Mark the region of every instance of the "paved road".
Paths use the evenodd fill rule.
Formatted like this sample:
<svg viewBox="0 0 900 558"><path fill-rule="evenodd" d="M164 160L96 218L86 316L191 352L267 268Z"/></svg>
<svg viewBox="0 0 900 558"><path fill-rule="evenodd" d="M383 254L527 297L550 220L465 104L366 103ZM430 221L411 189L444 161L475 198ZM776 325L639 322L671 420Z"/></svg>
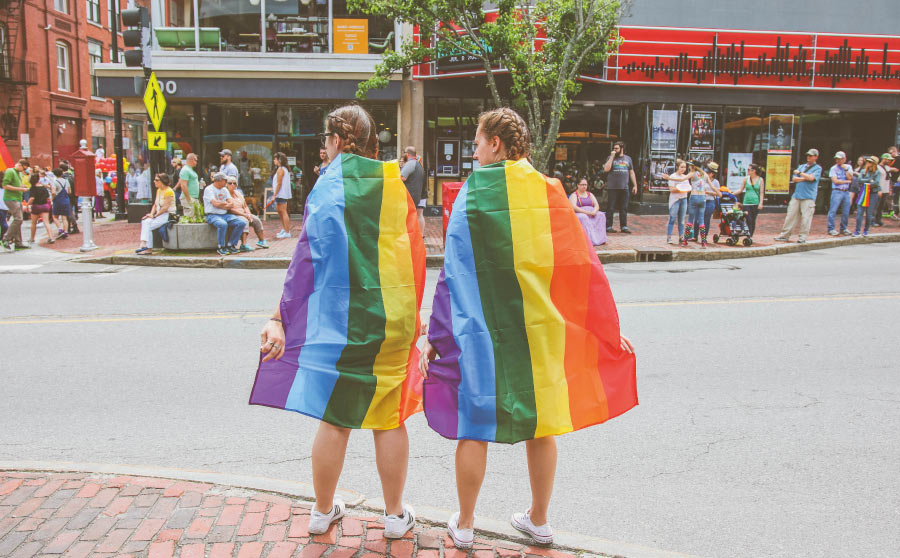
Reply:
<svg viewBox="0 0 900 558"><path fill-rule="evenodd" d="M610 265L606 268L619 303L623 329L638 345L640 406L610 423L562 437L552 519L556 528L668 550L713 557L895 556L900 544L900 444L900 367L897 363L897 317L900 305L900 245L870 245L735 262ZM256 363L255 344L261 324L279 296L284 271L200 270L94 267L52 260L53 253L0 255L0 337L3 348L0 363L0 460L63 460L195 468L296 480L310 480L309 451L317 423L299 415L246 405ZM453 444L431 432L420 415L411 420L412 456L407 498L413 502L454 509ZM524 446L492 446L479 515L501 519L529 504ZM352 436L342 486L380 497L370 435L361 432ZM216 312L202 320L183 316Z"/></svg>

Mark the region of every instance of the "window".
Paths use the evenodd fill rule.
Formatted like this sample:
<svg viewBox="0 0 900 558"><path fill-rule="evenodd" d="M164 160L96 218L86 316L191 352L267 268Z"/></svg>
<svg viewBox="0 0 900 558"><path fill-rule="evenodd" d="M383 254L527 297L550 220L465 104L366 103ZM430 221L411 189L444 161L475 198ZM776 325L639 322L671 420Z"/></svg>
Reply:
<svg viewBox="0 0 900 558"><path fill-rule="evenodd" d="M68 6L68 0L54 0L54 9L59 12L67 14L69 13Z"/></svg>
<svg viewBox="0 0 900 558"><path fill-rule="evenodd" d="M8 38L8 27L4 24L0 23L0 79L6 78L10 77L10 68Z"/></svg>
<svg viewBox="0 0 900 558"><path fill-rule="evenodd" d="M71 91L70 70L70 55L69 46L61 41L56 42L57 64L57 86L58 90L67 92Z"/></svg>
<svg viewBox="0 0 900 558"><path fill-rule="evenodd" d="M96 64L102 63L102 44L89 40L88 43L88 48L91 82L91 95L95 97L99 97L98 79L95 73L95 68Z"/></svg>
<svg viewBox="0 0 900 558"><path fill-rule="evenodd" d="M87 19L91 22L98 24L102 23L101 22L100 7L100 0L86 0L87 15Z"/></svg>

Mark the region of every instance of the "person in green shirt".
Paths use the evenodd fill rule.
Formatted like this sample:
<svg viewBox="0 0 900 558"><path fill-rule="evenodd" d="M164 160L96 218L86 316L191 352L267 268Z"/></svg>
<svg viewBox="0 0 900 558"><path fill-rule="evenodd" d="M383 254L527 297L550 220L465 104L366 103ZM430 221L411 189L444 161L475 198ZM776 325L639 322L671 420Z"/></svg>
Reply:
<svg viewBox="0 0 900 558"><path fill-rule="evenodd" d="M22 208L23 194L28 188L23 187L22 180L20 175L27 166L27 160L21 159L11 168L6 169L2 178L3 200L7 206L9 214L12 218L12 222L2 240L2 246L11 252L15 250L16 246L23 248L27 247L22 243L21 228L23 220L23 212Z"/></svg>
<svg viewBox="0 0 900 558"><path fill-rule="evenodd" d="M185 164L180 170L178 183L175 188L181 191L181 202L184 216L188 218L194 216L194 204L199 198L200 193L198 173L195 170L198 160L196 153L189 153L185 160Z"/></svg>

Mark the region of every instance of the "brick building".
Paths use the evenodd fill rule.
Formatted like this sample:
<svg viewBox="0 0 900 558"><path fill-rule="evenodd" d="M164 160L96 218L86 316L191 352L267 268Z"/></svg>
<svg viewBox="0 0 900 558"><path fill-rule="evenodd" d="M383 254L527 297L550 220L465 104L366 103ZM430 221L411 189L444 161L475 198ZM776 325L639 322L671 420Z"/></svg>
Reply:
<svg viewBox="0 0 900 558"><path fill-rule="evenodd" d="M22 156L22 139L30 144L30 161L41 166L55 166L77 148L80 139L86 139L92 149L103 148L108 155L113 154L113 100L99 97L93 69L96 64L112 62L111 14L114 1L118 1L120 11L130 4L145 5L147 0L8 0L0 0L0 131L14 159ZM145 123L141 120L125 119L123 125L125 156L130 162L142 154ZM122 48L121 33L117 40Z"/></svg>

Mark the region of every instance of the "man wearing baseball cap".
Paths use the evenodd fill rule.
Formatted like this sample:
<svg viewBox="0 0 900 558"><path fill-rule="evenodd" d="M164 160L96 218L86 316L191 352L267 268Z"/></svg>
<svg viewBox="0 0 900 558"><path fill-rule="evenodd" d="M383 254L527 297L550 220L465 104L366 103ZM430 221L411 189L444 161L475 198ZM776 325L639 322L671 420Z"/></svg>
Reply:
<svg viewBox="0 0 900 558"><path fill-rule="evenodd" d="M234 208L234 202L226 186L227 175L220 171L212 177L213 183L204 190L204 207L207 223L215 227L217 231L217 252L220 256L240 252L238 244L248 222L235 215L228 212Z"/></svg>
<svg viewBox="0 0 900 558"><path fill-rule="evenodd" d="M878 208L875 214L874 222L873 226L879 227L884 226L883 217L884 213L891 213L892 206L891 183L892 169L894 161L894 157L890 152L882 153L880 158L879 167L883 172L881 183L881 195Z"/></svg>
<svg viewBox="0 0 900 558"><path fill-rule="evenodd" d="M794 171L792 180L795 184L795 190L789 203L785 222L781 233L775 237L776 241L788 241L794 229L799 225L798 236L798 243L805 243L811 226L814 212L819 180L821 176L822 168L817 163L819 152L815 149L810 149L806 154L807 162Z"/></svg>
<svg viewBox="0 0 900 558"><path fill-rule="evenodd" d="M846 154L842 151L837 151L834 156L835 163L828 172L832 183L832 189L829 210L827 220L828 234L834 236L841 234L851 234L848 228L850 205L850 194L849 190L853 175L852 167L846 164ZM841 220L840 232L835 229L835 216L840 210Z"/></svg>
<svg viewBox="0 0 900 558"><path fill-rule="evenodd" d="M232 161L232 151L226 148L219 152L220 160L221 164L219 170L227 176L233 176L235 179L239 179L239 171Z"/></svg>

